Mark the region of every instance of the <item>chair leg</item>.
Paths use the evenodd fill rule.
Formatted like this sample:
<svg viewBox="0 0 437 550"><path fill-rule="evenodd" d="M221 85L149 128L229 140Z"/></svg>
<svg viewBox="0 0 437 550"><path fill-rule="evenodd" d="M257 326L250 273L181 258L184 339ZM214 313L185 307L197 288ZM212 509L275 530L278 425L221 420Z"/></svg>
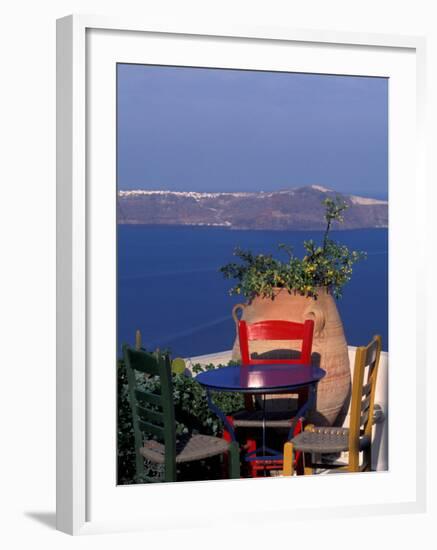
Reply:
<svg viewBox="0 0 437 550"><path fill-rule="evenodd" d="M136 457L136 472L137 482L142 479L145 473L144 460L143 456L137 450Z"/></svg>
<svg viewBox="0 0 437 550"><path fill-rule="evenodd" d="M296 451L294 454L294 468L297 475L304 475L304 466L303 453L300 451ZM297 436L297 435L303 431L303 420L301 417L296 424L296 426L294 430L293 437Z"/></svg>
<svg viewBox="0 0 437 550"><path fill-rule="evenodd" d="M358 472L360 471L359 458L359 451L357 450L350 450L349 453L348 461L349 465L348 470L351 472Z"/></svg>
<svg viewBox="0 0 437 550"><path fill-rule="evenodd" d="M256 440L254 439L247 438L246 441L246 452L248 453L252 452L256 450L257 446ZM257 462L255 461L251 461L248 463L249 469L249 473L251 478L257 477Z"/></svg>
<svg viewBox="0 0 437 550"><path fill-rule="evenodd" d="M238 443L234 441L229 444L228 458L229 464L229 478L234 479L240 479L240 455Z"/></svg>
<svg viewBox="0 0 437 550"><path fill-rule="evenodd" d="M368 447L370 448L364 450L363 453L363 459L364 467L364 471L371 471L371 447Z"/></svg>
<svg viewBox="0 0 437 550"><path fill-rule="evenodd" d="M230 462L229 459L228 452L222 454L221 456L220 467L221 475L221 479L225 479L230 476L229 475Z"/></svg>
<svg viewBox="0 0 437 550"><path fill-rule="evenodd" d="M312 455L309 453L305 453L303 454L304 468L304 475L313 475L314 473L314 469L312 465Z"/></svg>
<svg viewBox="0 0 437 550"><path fill-rule="evenodd" d="M298 475L303 475L304 473L304 460L303 453L300 451L296 451L294 454L294 468L297 476Z"/></svg>
<svg viewBox="0 0 437 550"><path fill-rule="evenodd" d="M223 439L224 439L229 442L233 441L231 435L228 430L224 427L223 432ZM231 416L226 416L226 418L229 423L232 427L234 426L233 422L233 417Z"/></svg>
<svg viewBox="0 0 437 550"><path fill-rule="evenodd" d="M304 475L313 475L315 470L314 471L313 464L313 454L311 453L303 453ZM315 430L314 424L309 424L305 427L305 431L312 432L316 431Z"/></svg>
<svg viewBox="0 0 437 550"><path fill-rule="evenodd" d="M293 445L289 440L284 444L283 459L283 476L292 476L294 473L294 467L293 462L294 458L293 453Z"/></svg>

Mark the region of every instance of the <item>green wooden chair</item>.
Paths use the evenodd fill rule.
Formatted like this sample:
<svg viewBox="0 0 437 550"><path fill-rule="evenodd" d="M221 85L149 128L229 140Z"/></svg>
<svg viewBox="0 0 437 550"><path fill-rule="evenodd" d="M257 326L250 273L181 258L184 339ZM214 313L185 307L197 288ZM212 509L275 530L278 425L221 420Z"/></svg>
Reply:
<svg viewBox="0 0 437 550"><path fill-rule="evenodd" d="M123 352L127 373L129 388L129 396L133 419L136 453L136 468L137 476L145 481L163 481L145 474L144 459L164 467L164 482L176 481L177 473L177 464L187 462L196 461L219 455L228 455L229 478L240 478L240 461L238 444L216 437L199 434L176 438L176 428L172 386L171 363L168 355L159 353L153 354L124 345ZM159 376L161 385L161 394L152 393L140 388L138 382L138 375Z"/></svg>

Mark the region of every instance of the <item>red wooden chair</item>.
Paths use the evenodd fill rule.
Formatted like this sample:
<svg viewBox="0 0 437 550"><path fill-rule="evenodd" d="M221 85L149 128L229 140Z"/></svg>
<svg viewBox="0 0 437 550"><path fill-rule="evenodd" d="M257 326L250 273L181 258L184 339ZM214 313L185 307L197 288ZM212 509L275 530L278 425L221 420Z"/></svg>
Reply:
<svg viewBox="0 0 437 550"><path fill-rule="evenodd" d="M248 324L243 320L238 320L238 331L242 365L283 364L297 365L306 364L311 364L311 358L314 324L313 320L307 320L303 323L276 320L264 321ZM290 410L280 411L265 411L256 409L252 396L248 395L245 398L245 410L236 413L228 418L235 428L243 428L251 430L264 427L279 428L290 428L293 421L293 414ZM271 340L277 341L284 340L301 341L301 349L280 350L281 358L274 352L267 352L262 354L250 353L250 341ZM276 459L272 460L250 461L250 470L252 477L256 477L258 470L282 469L282 460ZM256 441L251 437L246 438L246 446L248 454L256 450ZM303 389L298 394L298 409L308 398L307 390ZM302 428L300 420L296 427L295 434L299 433ZM298 454L295 461L299 462L300 457ZM286 358L282 357L286 354Z"/></svg>

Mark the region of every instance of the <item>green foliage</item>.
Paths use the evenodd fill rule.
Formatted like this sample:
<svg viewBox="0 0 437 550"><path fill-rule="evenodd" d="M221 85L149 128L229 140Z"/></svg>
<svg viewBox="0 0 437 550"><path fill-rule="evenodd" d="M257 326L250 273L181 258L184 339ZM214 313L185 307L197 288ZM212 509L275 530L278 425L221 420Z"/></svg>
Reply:
<svg viewBox="0 0 437 550"><path fill-rule="evenodd" d="M118 484L132 483L136 476L135 463L135 449L133 425L132 416L129 401L129 394L126 368L122 360L118 360L117 365L117 462L117 472Z"/></svg>
<svg viewBox="0 0 437 550"><path fill-rule="evenodd" d="M177 436L188 433L201 433L220 436L223 428L221 421L208 408L205 390L195 380L181 373L173 373L173 395L175 408ZM127 376L124 362L119 360L117 366L118 423L117 428L118 464L118 484L127 484L142 481L136 479L135 464L135 449L132 417L129 399ZM244 401L241 395L229 393L215 392L213 399L219 408L226 414L231 413L244 407ZM158 377L150 377L141 381L141 388L154 393L160 391L160 382ZM217 367L212 365L202 366L198 364L192 368L194 374Z"/></svg>
<svg viewBox="0 0 437 550"><path fill-rule="evenodd" d="M305 255L302 259L294 256L292 248L284 244L280 244L278 248L284 251L288 256L287 261L282 261L270 255L257 254L237 248L233 254L240 259L241 263L229 263L220 269L226 279L237 279L237 284L230 290L231 294L242 294L250 300L257 296L274 299L278 289L284 288L290 293L296 293L317 298L319 288L325 288L337 298L341 297L341 291L343 287L351 278L353 265L359 260L365 258L365 253L358 251L351 251L345 246L330 239L329 234L333 221L343 223L343 213L347 207L346 203L337 197L336 199L328 198L324 199L326 227L322 244L318 245L312 240L304 241Z"/></svg>

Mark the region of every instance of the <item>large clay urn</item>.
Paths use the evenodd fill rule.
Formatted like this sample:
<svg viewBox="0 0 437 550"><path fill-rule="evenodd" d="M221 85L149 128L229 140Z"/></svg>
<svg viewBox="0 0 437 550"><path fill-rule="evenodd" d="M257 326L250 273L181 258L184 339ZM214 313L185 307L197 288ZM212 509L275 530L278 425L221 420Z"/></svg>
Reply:
<svg viewBox="0 0 437 550"><path fill-rule="evenodd" d="M351 381L348 351L342 324L335 301L331 294L324 288L318 290L317 299L288 292L284 289L276 289L274 299L256 297L249 304L239 305L243 309L241 317L248 323L253 323L265 320L285 320L297 322L302 322L307 319L314 319L314 332L312 352L312 363L319 366L326 371L326 375L318 385L316 412L312 415L311 420L323 425L342 425L349 404ZM254 352L266 357L285 358L290 349L299 350L301 342L285 341L252 341L250 345L250 353ZM240 359L238 336L233 346L233 359ZM236 319L237 305L234 309L234 318Z"/></svg>

